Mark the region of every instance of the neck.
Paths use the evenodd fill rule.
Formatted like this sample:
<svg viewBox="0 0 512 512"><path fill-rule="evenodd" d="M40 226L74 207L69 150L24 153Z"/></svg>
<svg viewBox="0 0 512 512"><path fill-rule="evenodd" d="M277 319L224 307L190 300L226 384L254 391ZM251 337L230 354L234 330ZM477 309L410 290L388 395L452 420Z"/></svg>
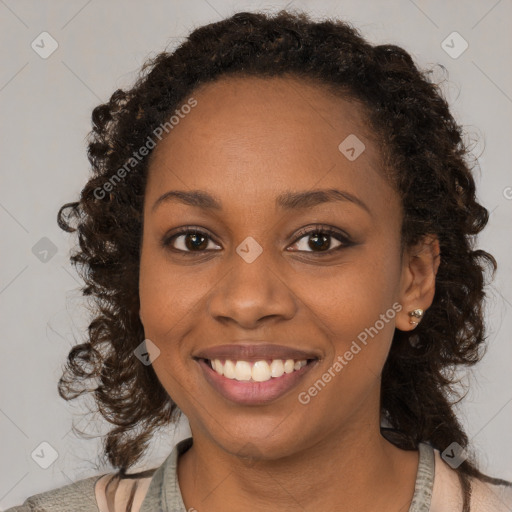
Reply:
<svg viewBox="0 0 512 512"><path fill-rule="evenodd" d="M259 459L248 462L225 452L220 446L212 444L209 438L194 434L194 445L179 458L178 477L186 509L230 512L249 509L256 512L309 510L366 511L408 510L413 495L418 461L418 451L406 452L391 444L380 434L380 421L377 417L371 425L366 421L347 431L336 430L313 445L299 450L290 456L278 459Z"/></svg>

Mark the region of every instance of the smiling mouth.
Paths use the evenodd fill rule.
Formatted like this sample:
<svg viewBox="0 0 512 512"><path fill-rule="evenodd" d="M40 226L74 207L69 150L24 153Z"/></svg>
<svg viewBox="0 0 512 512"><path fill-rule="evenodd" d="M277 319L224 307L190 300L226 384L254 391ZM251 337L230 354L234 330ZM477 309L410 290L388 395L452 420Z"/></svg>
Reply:
<svg viewBox="0 0 512 512"><path fill-rule="evenodd" d="M303 359L299 360L291 359L274 359L251 361L223 359L209 359L201 358L207 365L218 374L228 379L243 382L266 382L275 379L279 379L284 375L299 371L304 367L317 359Z"/></svg>
<svg viewBox="0 0 512 512"><path fill-rule="evenodd" d="M309 371L319 363L319 359L273 359L269 360L259 359L253 361L221 359L210 359L195 357L194 359L198 365L205 380L219 395L231 402L243 406L260 406L268 404L287 394L297 387Z"/></svg>
<svg viewBox="0 0 512 512"><path fill-rule="evenodd" d="M252 340L238 340L235 343L206 347L196 351L192 355L201 376L208 385L206 389L211 389L228 401L243 406L255 406L268 404L288 394L304 380L306 375L324 359L322 351L315 348L306 350L291 346Z"/></svg>

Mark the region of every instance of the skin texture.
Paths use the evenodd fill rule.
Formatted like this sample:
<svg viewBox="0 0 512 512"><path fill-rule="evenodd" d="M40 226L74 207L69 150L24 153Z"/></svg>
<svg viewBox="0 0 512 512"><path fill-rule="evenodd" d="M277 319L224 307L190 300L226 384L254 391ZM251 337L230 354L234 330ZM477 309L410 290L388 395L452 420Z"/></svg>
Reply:
<svg viewBox="0 0 512 512"><path fill-rule="evenodd" d="M194 441L193 447L180 458L178 474L185 507L211 511L259 510L408 511L414 489L419 452L400 450L380 434L380 377L392 340L394 329L411 330L408 312L417 308L427 309L432 302L439 257L438 241L431 237L401 254L400 233L402 214L399 195L384 177L378 146L356 102L331 95L320 85L291 78L227 78L200 87L194 94L198 104L157 146L151 156L144 206L144 227L140 267L140 314L146 335L161 351L152 365L165 389L189 419ZM321 359L291 392L266 405L242 406L225 400L208 384L192 354L202 348L234 342L241 339L263 340L318 353ZM404 308L305 406L296 399L326 372L365 328L370 327L397 302ZM307 191L315 189L340 189L360 198L370 211L350 201L331 202L286 213L274 207L275 197L286 191ZM161 240L183 225L198 227L211 235L203 252L179 253L163 246ZM154 202L168 190L204 190L220 199L223 211L209 211L176 202L165 202L153 211ZM316 223L345 231L354 244L337 250L341 243L331 237L330 254L310 247L310 236L298 234L302 227L312 229ZM337 147L349 134L355 134L367 147L355 161L349 161ZM250 235L264 250L250 265L235 250ZM184 235L173 241L174 247L186 250Z"/></svg>

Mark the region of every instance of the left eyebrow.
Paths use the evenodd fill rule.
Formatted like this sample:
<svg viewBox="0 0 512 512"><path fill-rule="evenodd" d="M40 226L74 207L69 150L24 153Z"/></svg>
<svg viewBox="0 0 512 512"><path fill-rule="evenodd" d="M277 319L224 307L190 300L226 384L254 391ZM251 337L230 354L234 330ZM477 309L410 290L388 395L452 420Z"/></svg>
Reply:
<svg viewBox="0 0 512 512"><path fill-rule="evenodd" d="M292 210L311 208L320 204L336 201L348 201L360 207L371 214L367 205L360 199L354 195L346 191L342 191L337 189L319 189L315 190L302 192L286 192L277 197L276 203L281 209Z"/></svg>
<svg viewBox="0 0 512 512"><path fill-rule="evenodd" d="M370 214L370 210L366 204L360 199L354 195L348 192L335 189L320 189L316 190L298 192L288 191L277 196L275 205L284 210L295 210L311 208L324 203L336 201L348 201L360 207ZM165 193L156 200L152 208L152 212L156 210L158 206L164 203L175 201L188 205L210 210L222 211L222 204L219 199L207 192L198 190L190 191L183 191L173 190Z"/></svg>

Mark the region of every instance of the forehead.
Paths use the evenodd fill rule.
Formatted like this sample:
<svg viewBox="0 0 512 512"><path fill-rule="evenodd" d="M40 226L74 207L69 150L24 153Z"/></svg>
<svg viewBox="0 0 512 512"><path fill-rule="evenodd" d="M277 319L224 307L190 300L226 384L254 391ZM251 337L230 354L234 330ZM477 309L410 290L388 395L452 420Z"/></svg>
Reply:
<svg viewBox="0 0 512 512"><path fill-rule="evenodd" d="M180 132L183 137L191 135L200 136L205 134L225 140L235 140L241 145L244 141L261 140L272 146L282 141L293 139L302 143L309 140L317 146L317 138L326 139L327 144L351 133L364 137L373 137L363 113L362 105L355 99L341 92L334 94L328 87L317 80L300 78L288 75L277 77L244 76L228 75L211 82L202 84L191 94L197 102L197 107L176 125L168 136L170 147Z"/></svg>
<svg viewBox="0 0 512 512"><path fill-rule="evenodd" d="M344 182L349 189L374 187L376 180L384 184L381 169L381 159L376 138L368 127L361 105L351 97L332 94L329 89L318 82L294 77L250 77L228 76L213 82L201 85L184 102L193 97L198 104L187 114L182 116L178 124L158 143L151 156L147 193L153 194L166 188L196 189L201 188L216 191L220 197L222 189L247 193L251 191L274 195L276 190L295 188L300 189L311 188L317 183L322 186L337 186ZM359 154L355 159L347 158L346 146L353 146Z"/></svg>
<svg viewBox="0 0 512 512"><path fill-rule="evenodd" d="M194 92L194 97L201 101L204 114L214 111L219 114L225 111L244 113L244 107L256 107L252 113L258 112L262 115L269 114L277 109L281 114L288 113L288 117L299 118L305 118L313 115L322 116L328 113L333 114L333 109L342 113L344 118L359 121L363 120L359 107L354 99L348 97L348 93L343 93L341 88L336 95L332 85L323 84L320 80L312 78L304 78L289 74L274 77L238 75L224 75L214 81L201 84ZM327 118L323 121L330 122Z"/></svg>

